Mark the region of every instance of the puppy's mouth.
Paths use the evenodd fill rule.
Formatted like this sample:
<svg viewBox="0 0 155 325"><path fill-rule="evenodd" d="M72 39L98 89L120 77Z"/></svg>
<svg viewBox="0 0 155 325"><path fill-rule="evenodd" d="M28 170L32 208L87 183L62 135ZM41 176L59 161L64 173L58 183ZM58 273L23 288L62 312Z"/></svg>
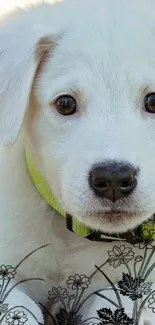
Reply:
<svg viewBox="0 0 155 325"><path fill-rule="evenodd" d="M140 211L131 211L133 212L127 211L120 211L110 210L112 211L100 212L94 214L94 218L100 219L102 221L103 219L106 220L111 223L119 222L121 220L129 220L134 219L140 216L142 216L141 215ZM93 215L90 216L93 217Z"/></svg>
<svg viewBox="0 0 155 325"><path fill-rule="evenodd" d="M100 218L106 218L111 219L112 222L115 218L119 219L118 218L120 219L125 218L130 218L128 219L134 218L140 215L140 212L132 211L133 212L123 211L118 211L110 210L112 211L104 212L95 213L96 216Z"/></svg>
<svg viewBox="0 0 155 325"><path fill-rule="evenodd" d="M111 210L109 211L105 211L92 214L86 217L85 219L88 224L95 229L99 229L101 231L111 233L117 232L117 233L121 232L125 232L132 227L133 228L137 227L139 223L143 222L144 221L144 217L141 211L127 211L115 210Z"/></svg>
<svg viewBox="0 0 155 325"><path fill-rule="evenodd" d="M134 212L130 213L132 212L120 211L108 211L110 212L106 212L102 214L100 212L99 215L101 215L103 217L105 216L111 218L113 218L122 217L120 218L125 217L129 217L127 218L135 217L140 214L136 212Z"/></svg>

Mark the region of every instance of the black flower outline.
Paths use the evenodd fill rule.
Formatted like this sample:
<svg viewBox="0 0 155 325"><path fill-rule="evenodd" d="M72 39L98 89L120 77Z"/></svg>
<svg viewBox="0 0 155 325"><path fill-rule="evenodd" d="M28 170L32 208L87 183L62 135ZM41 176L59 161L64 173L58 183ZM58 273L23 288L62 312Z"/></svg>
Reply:
<svg viewBox="0 0 155 325"><path fill-rule="evenodd" d="M142 283L141 283L138 289L141 293L143 295L141 296L148 295L150 294L152 290L151 289L153 283L151 282L144 282Z"/></svg>
<svg viewBox="0 0 155 325"><path fill-rule="evenodd" d="M0 303L0 315L2 315L2 314L7 312L8 310L8 308L9 304L5 303Z"/></svg>
<svg viewBox="0 0 155 325"><path fill-rule="evenodd" d="M66 300L65 299L68 297L69 293L66 288L62 288L61 286L57 287L53 287L51 291L48 291L49 294L48 299L50 302L50 303L54 304L60 301Z"/></svg>
<svg viewBox="0 0 155 325"><path fill-rule="evenodd" d="M153 313L155 313L155 293L153 293L151 297L148 299L148 304L149 302L148 307L148 308L152 310Z"/></svg>
<svg viewBox="0 0 155 325"><path fill-rule="evenodd" d="M14 311L12 311L8 313L5 317L5 322L9 324L10 325L23 325L28 319L27 315L22 311L16 310Z"/></svg>
<svg viewBox="0 0 155 325"><path fill-rule="evenodd" d="M70 312L69 312L66 310L62 308L60 308L60 310L58 314L56 316L56 320L57 318L58 325L80 325L82 321L82 316L80 315L75 315L74 313Z"/></svg>
<svg viewBox="0 0 155 325"><path fill-rule="evenodd" d="M0 280L5 279L13 279L16 273L16 269L11 265L4 265L4 264L0 266Z"/></svg>
<svg viewBox="0 0 155 325"><path fill-rule="evenodd" d="M120 294L121 294L128 297L133 301L137 301L136 300L141 298L145 295L147 295L151 293L151 289L152 283L150 282L143 282L143 280L138 278L133 278L131 275L123 273L122 278L122 280L118 281L118 286L120 290Z"/></svg>
<svg viewBox="0 0 155 325"><path fill-rule="evenodd" d="M134 247L141 249L146 249L144 248L151 249L154 247L155 247L154 240L151 238L153 238L155 234L155 230L153 229L147 230L149 229L145 228L142 231L142 238L143 238L145 239L141 242L136 243L135 242Z"/></svg>
<svg viewBox="0 0 155 325"><path fill-rule="evenodd" d="M66 283L69 289L75 290L77 289L81 290L83 289L87 289L90 283L91 283L90 278L83 274L81 275L77 274L73 276L69 276L68 281L67 279Z"/></svg>
<svg viewBox="0 0 155 325"><path fill-rule="evenodd" d="M142 255L137 255L135 258L135 262L138 263L136 262L141 262L143 260L143 256Z"/></svg>
<svg viewBox="0 0 155 325"><path fill-rule="evenodd" d="M125 247L125 245L116 246L116 244L111 251L108 251L109 259L109 264L115 268L116 268L122 264L127 263L132 260L133 260L135 253L133 252L131 247Z"/></svg>
<svg viewBox="0 0 155 325"><path fill-rule="evenodd" d="M97 313L101 321L99 324L100 325L133 325L133 320L127 316L128 315L124 312L124 308L118 309L117 309L113 312L112 310L107 308L104 308L97 311Z"/></svg>

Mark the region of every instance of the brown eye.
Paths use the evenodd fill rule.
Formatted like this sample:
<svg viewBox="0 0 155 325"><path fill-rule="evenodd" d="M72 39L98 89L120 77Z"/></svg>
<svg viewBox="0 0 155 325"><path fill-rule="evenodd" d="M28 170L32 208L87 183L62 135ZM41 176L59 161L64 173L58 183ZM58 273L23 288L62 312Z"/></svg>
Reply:
<svg viewBox="0 0 155 325"><path fill-rule="evenodd" d="M144 99L144 103L145 111L149 112L150 113L154 113L155 115L155 93L151 93L147 95L146 95Z"/></svg>
<svg viewBox="0 0 155 325"><path fill-rule="evenodd" d="M55 105L58 112L62 115L71 115L75 113L76 113L77 109L77 106L76 101L72 96L66 95L64 95L60 97L56 100Z"/></svg>

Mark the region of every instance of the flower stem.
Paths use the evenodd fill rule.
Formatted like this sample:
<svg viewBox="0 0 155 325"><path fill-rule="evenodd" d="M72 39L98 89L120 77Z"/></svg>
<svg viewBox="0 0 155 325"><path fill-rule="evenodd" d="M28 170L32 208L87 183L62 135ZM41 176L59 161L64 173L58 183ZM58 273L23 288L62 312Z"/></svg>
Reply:
<svg viewBox="0 0 155 325"><path fill-rule="evenodd" d="M96 317L93 317L89 318L81 322L80 325L84 324L86 321L95 320L100 321L100 319Z"/></svg>
<svg viewBox="0 0 155 325"><path fill-rule="evenodd" d="M75 313L77 314L87 300L94 295L94 292L90 294L79 304L81 305L77 306L77 310L76 308L74 312Z"/></svg>
<svg viewBox="0 0 155 325"><path fill-rule="evenodd" d="M82 289L82 290L77 300L77 304L76 302L77 305L77 309L78 307L78 305L84 293L85 289ZM74 303L73 304L74 306ZM73 310L73 307L72 308ZM76 309L75 310L76 312Z"/></svg>
<svg viewBox="0 0 155 325"><path fill-rule="evenodd" d="M87 296L81 303L76 310L76 313L79 312L79 311L82 307L86 301L94 295L96 295L101 292L111 290L113 290L113 288L105 288L103 289L102 289L95 291ZM119 308L119 305L116 306ZM105 297L107 298L106 295Z"/></svg>
<svg viewBox="0 0 155 325"><path fill-rule="evenodd" d="M117 304L109 298L102 294L98 293L96 293L96 295L108 301L117 308L119 308L119 305Z"/></svg>
<svg viewBox="0 0 155 325"><path fill-rule="evenodd" d="M74 309L76 303L78 306L78 295L79 291L77 287L76 292L75 298L71 309L72 312Z"/></svg>
<svg viewBox="0 0 155 325"><path fill-rule="evenodd" d="M138 262L136 260L134 263L134 277L137 278L137 272L136 267Z"/></svg>
<svg viewBox="0 0 155 325"><path fill-rule="evenodd" d="M144 307L148 299L151 295L155 293L155 290L151 292L143 301L140 306L139 310L137 314L136 324L134 325L138 325L139 323L140 318Z"/></svg>
<svg viewBox="0 0 155 325"><path fill-rule="evenodd" d="M2 282L0 293L0 302L2 299L3 293L5 281L3 277ZM8 284L8 281L7 282Z"/></svg>
<svg viewBox="0 0 155 325"><path fill-rule="evenodd" d="M129 276L132 277L131 271L128 265L124 260L123 258L123 262L126 267L128 271Z"/></svg>
<svg viewBox="0 0 155 325"><path fill-rule="evenodd" d="M104 276L111 286L113 290L115 293L116 297L118 301L119 307L122 308L123 308L121 299L119 294L114 284L113 283L105 273L97 266L95 266Z"/></svg>
<svg viewBox="0 0 155 325"><path fill-rule="evenodd" d="M48 310L43 304L39 302L39 304L46 312L51 318L54 325L58 325L57 324L54 318L50 312Z"/></svg>
<svg viewBox="0 0 155 325"><path fill-rule="evenodd" d="M137 301L135 301L133 307L132 319L135 321L137 318Z"/></svg>
<svg viewBox="0 0 155 325"><path fill-rule="evenodd" d="M148 250L146 246L143 259L138 273L138 278L140 278L142 273L145 262L146 261L147 253Z"/></svg>
<svg viewBox="0 0 155 325"><path fill-rule="evenodd" d="M155 252L155 248L153 248L150 254L150 255L147 260L143 270L142 273L141 277L143 278L144 275L147 269L147 267L148 267L151 260Z"/></svg>
<svg viewBox="0 0 155 325"><path fill-rule="evenodd" d="M97 269L90 275L89 279L91 280L98 271L98 269ZM100 265L99 268L100 269L104 266L109 262L109 257L105 262Z"/></svg>
<svg viewBox="0 0 155 325"><path fill-rule="evenodd" d="M63 300L61 298L60 301L62 304L62 305L66 311L66 306Z"/></svg>
<svg viewBox="0 0 155 325"><path fill-rule="evenodd" d="M145 281L155 267L155 263L153 263L149 269L147 271L143 279L145 280L143 281Z"/></svg>
<svg viewBox="0 0 155 325"><path fill-rule="evenodd" d="M19 285L26 282L35 280L39 281L37 280L41 281L45 281L43 279L39 278L32 278L24 280L23 280L19 282L14 285L7 291L2 300L3 303L13 289Z"/></svg>
<svg viewBox="0 0 155 325"><path fill-rule="evenodd" d="M51 244L48 244L41 246L31 252L24 257L15 267L16 271L22 263L34 253L40 250L41 249L46 247L50 245Z"/></svg>

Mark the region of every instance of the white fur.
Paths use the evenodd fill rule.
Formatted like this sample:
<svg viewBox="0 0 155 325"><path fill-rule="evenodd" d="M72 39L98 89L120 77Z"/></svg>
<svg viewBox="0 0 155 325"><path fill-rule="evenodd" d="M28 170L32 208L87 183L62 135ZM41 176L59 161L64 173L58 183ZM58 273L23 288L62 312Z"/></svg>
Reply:
<svg viewBox="0 0 155 325"><path fill-rule="evenodd" d="M1 22L0 31L0 138L2 144L9 145L15 143L10 149L6 148L1 152L0 171L0 243L2 263L16 264L29 251L50 242L51 246L37 252L21 268L21 277L32 275L45 278L49 287L64 282L69 274L85 272L89 274L95 264L101 264L104 254L113 244L93 243L75 236L65 229L65 220L49 208L37 192L32 184L27 171L24 154L25 146L29 148L37 167L48 182L62 208L90 226L104 231L119 232L131 229L149 218L155 210L155 115L151 115L143 111L143 99L146 93L155 91L155 5L154 0L143 1L137 0L126 1L122 0L73 0L51 5L44 3L26 10L20 10ZM124 160L140 169L137 188L130 197L121 203L115 202L114 209L130 213L130 219L125 216L118 220L105 218L104 213L109 212L114 207L106 199L104 203L95 197L89 187L88 180L89 171L95 163L101 163L108 159ZM79 109L75 115L67 117L58 114L53 104L55 98L62 94L73 94L77 100ZM40 286L31 286L31 297L44 301L47 290ZM118 279L120 269L110 275L114 282ZM95 284L96 288L100 288L100 277Z"/></svg>

